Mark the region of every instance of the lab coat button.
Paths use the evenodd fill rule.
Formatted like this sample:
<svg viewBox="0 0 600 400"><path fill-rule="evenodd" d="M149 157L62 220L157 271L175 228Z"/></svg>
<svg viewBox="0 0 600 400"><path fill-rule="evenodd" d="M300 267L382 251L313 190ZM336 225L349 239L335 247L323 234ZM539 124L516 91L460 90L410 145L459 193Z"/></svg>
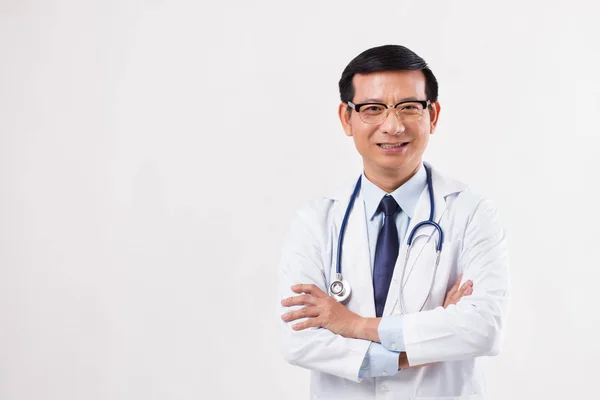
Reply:
<svg viewBox="0 0 600 400"><path fill-rule="evenodd" d="M395 343L392 343L390 347L391 347L392 350L397 350L397 347Z"/></svg>
<svg viewBox="0 0 600 400"><path fill-rule="evenodd" d="M380 388L380 392L382 393L386 393L388 392L388 388L385 386L381 386Z"/></svg>
<svg viewBox="0 0 600 400"><path fill-rule="evenodd" d="M384 374L382 375L387 377L388 375L389 374L385 371L382 373Z"/></svg>

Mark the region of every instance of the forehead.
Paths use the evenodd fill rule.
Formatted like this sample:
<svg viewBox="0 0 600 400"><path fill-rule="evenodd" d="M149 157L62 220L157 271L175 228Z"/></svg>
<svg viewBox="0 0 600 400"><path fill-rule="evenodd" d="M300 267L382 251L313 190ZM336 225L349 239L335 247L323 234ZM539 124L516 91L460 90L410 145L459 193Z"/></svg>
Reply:
<svg viewBox="0 0 600 400"><path fill-rule="evenodd" d="M404 70L400 71L384 71L365 74L356 74L353 78L353 85L355 93L354 97L354 101L359 103L369 99L378 99L384 101L400 101L401 99L410 98L425 99L425 92L426 82L424 74L420 71L411 71Z"/></svg>

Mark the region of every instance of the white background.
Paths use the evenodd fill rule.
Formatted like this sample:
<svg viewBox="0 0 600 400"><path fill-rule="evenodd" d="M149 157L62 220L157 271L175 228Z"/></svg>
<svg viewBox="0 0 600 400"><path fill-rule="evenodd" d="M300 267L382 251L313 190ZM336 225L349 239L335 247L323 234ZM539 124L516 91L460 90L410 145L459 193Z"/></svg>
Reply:
<svg viewBox="0 0 600 400"><path fill-rule="evenodd" d="M358 175L361 160L337 120L337 82L346 63L368 47L390 43L407 45L428 61L440 83L441 119L425 159L494 200L510 235L512 298L503 354L488 361L487 377L490 399L595 398L600 353L598 299L598 197L600 89L597 12L595 2L371 1L234 2L160 1L37 1L1 0L0 13L0 400L188 399L306 399L308 392L308 372L284 363L278 348L276 278L280 246L295 209L333 183Z"/></svg>

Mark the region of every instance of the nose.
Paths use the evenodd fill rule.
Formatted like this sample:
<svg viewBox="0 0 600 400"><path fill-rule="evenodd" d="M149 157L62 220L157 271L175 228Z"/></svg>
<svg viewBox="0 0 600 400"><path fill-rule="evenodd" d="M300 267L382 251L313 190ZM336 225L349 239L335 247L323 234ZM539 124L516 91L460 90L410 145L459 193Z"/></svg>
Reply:
<svg viewBox="0 0 600 400"><path fill-rule="evenodd" d="M405 126L398 115L396 113L394 108L390 108L386 117L384 121L381 123L380 128L382 132L387 134L394 135L402 134L405 130Z"/></svg>

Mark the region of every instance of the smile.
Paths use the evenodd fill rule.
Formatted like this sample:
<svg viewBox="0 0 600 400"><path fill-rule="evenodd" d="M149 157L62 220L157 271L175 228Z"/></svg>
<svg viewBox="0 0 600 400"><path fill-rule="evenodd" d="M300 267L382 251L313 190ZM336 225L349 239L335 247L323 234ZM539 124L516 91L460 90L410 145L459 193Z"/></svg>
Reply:
<svg viewBox="0 0 600 400"><path fill-rule="evenodd" d="M376 144L380 147L384 149L391 149L403 147L408 144L408 142L404 142L402 143L398 143L394 144L388 143L382 143Z"/></svg>

